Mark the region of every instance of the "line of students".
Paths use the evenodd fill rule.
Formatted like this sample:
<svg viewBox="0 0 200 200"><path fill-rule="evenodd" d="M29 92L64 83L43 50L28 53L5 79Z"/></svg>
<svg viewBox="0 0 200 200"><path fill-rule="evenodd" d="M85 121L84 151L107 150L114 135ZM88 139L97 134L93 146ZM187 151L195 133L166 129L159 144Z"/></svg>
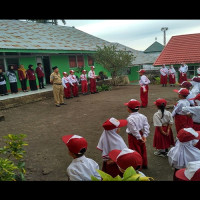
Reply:
<svg viewBox="0 0 200 200"><path fill-rule="evenodd" d="M40 89L45 88L44 85L44 71L42 66L41 63L37 63L37 67L35 71L33 68L33 65L29 65L27 71L24 67L24 65L20 65L17 71L18 73L15 72L13 64L8 66L8 70L6 73L6 77L7 75L10 85L10 89L12 94L14 94L18 93L17 80L17 73L21 84L22 91L24 92L28 92L27 87L27 80L29 80L29 83L31 91L37 90L38 89L36 83L36 73L39 83L39 87ZM1 96L8 95L8 93L6 85L6 79L2 69L0 69L0 94Z"/></svg>
<svg viewBox="0 0 200 200"><path fill-rule="evenodd" d="M176 72L172 64L171 66L170 64L169 69L164 65L166 64L163 64L161 69L160 70L160 84L162 84L162 87L166 87L167 86L168 78L169 76L169 82L170 86L171 86L175 87L176 79ZM185 63L181 63L181 65L178 70L179 72L179 79L178 81L180 85L183 81L187 81L187 75L188 67Z"/></svg>
<svg viewBox="0 0 200 200"><path fill-rule="evenodd" d="M72 98L71 93L73 94L73 97L78 97L78 87L79 83L75 75L74 74L75 71L74 70L70 70L70 74L68 76L67 72L63 72L62 84L64 88L64 94L66 99ZM99 77L95 75L95 70L94 72L95 67L93 66L91 66L91 70L88 73L88 78L87 77L86 70L83 70L81 76L80 74L81 90L83 95L87 95L88 93L88 79L89 77L90 83L90 90L91 94L93 94L98 93L98 92L96 88L96 78Z"/></svg>

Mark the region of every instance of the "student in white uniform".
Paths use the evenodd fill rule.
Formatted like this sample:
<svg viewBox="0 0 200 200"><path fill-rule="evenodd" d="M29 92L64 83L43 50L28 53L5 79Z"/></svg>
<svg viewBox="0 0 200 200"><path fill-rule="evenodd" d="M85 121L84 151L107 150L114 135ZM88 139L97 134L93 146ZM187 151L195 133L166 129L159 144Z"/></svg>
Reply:
<svg viewBox="0 0 200 200"><path fill-rule="evenodd" d="M186 88L182 88L179 90L173 90L173 91L178 93L178 96L180 100L177 103L174 107L173 111L172 112L172 117L176 118L175 119L175 124L177 134L178 133L180 129L185 128L193 127L193 122L191 116L187 115L188 114L182 111L182 107L190 106L190 104L188 100L186 98L189 94L189 90L185 89Z"/></svg>
<svg viewBox="0 0 200 200"><path fill-rule="evenodd" d="M178 71L180 72L179 77L179 83L180 85L183 81L187 81L187 75L188 67L185 63L181 63L181 65Z"/></svg>
<svg viewBox="0 0 200 200"><path fill-rule="evenodd" d="M187 168L180 169L175 173L176 181L200 181L200 161L195 161L191 162L188 162L187 166L185 167Z"/></svg>
<svg viewBox="0 0 200 200"><path fill-rule="evenodd" d="M125 103L123 104L127 106L127 110L130 114L127 119L128 123L127 126L126 133L128 133L128 140L129 148L133 150L135 150L141 155L143 159L143 163L142 168L148 169L147 162L148 164L147 159L146 140L150 132L149 130L150 126L148 122L148 120L146 116L138 112L139 111L140 103L140 102L134 99L132 99L127 103Z"/></svg>
<svg viewBox="0 0 200 200"><path fill-rule="evenodd" d="M191 99L192 100L195 102L195 106L191 107L187 106L188 107L184 107L183 106L182 111L187 112L192 116L193 124L193 129L196 131L200 131L200 95L199 93L196 97ZM195 147L199 149L200 149L200 140L196 145Z"/></svg>
<svg viewBox="0 0 200 200"><path fill-rule="evenodd" d="M111 150L116 149L122 150L123 148L127 148L127 146L124 141L122 137L119 135L120 129L120 127L126 126L127 124L127 120L124 119L118 120L112 117L104 122L103 125L104 130L99 140L97 147L97 149L101 151L102 152L102 156L103 162L102 171L106 172L107 173L113 177L115 177L118 175L122 175L119 170L116 164L112 162L111 161L109 155L108 155Z"/></svg>
<svg viewBox="0 0 200 200"><path fill-rule="evenodd" d="M67 173L70 181L91 181L91 174L100 180L101 180L101 178L99 174L97 173L96 169L99 169L99 165L93 160L89 158L88 158L83 154L86 152L87 148L87 141L83 137L76 135L66 135L62 137L63 142L65 143L68 148L69 152L69 154L73 159L73 160L67 169Z"/></svg>
<svg viewBox="0 0 200 200"><path fill-rule="evenodd" d="M168 152L168 147L169 149L171 145L173 146L175 145L174 141L173 134L171 127L173 123L173 118L171 112L167 111L165 108L167 104L167 102L165 99L159 98L153 103L157 106L158 110L153 116L153 123L155 127L153 142L153 147L155 147L157 151L154 152L154 155L162 157L164 157L166 156Z"/></svg>
<svg viewBox="0 0 200 200"><path fill-rule="evenodd" d="M181 87L184 88L188 89L189 91L189 93L187 97L185 98L189 101L190 105L190 106L194 106L194 101L189 99L196 97L194 96L196 96L191 90L192 84L188 81L184 81L181 83Z"/></svg>
<svg viewBox="0 0 200 200"><path fill-rule="evenodd" d="M174 173L174 180L175 178L175 173L178 169L185 168L188 163L188 162L195 161L200 161L200 151L199 149L195 147L196 143L199 141L200 137L200 132L198 131L196 131L192 128L184 128L180 130L177 135L177 140L175 145L176 146L171 148L167 155L170 166L174 167L175 168Z"/></svg>
<svg viewBox="0 0 200 200"><path fill-rule="evenodd" d="M191 92L192 92L196 95L200 93L200 77L198 73L198 76L196 76L191 79L191 83L193 87L192 86Z"/></svg>
<svg viewBox="0 0 200 200"><path fill-rule="evenodd" d="M122 173L124 173L124 172L128 167L132 166L136 171L136 173L141 174L142 177L146 177L145 176L141 171L138 170L142 168L142 158L140 154L137 151L126 148L125 148L121 150L117 149L115 149L110 152L109 153L109 157L115 162Z"/></svg>
<svg viewBox="0 0 200 200"><path fill-rule="evenodd" d="M168 71L167 66L166 68L165 64L163 64L161 69L160 70L160 84L162 84L162 87L166 87L167 85Z"/></svg>
<svg viewBox="0 0 200 200"><path fill-rule="evenodd" d="M96 89L96 80L98 76L95 75L95 70L94 72L95 67L93 66L91 66L91 69L88 73L88 77L90 80L90 90L91 94L93 94L98 93Z"/></svg>
<svg viewBox="0 0 200 200"><path fill-rule="evenodd" d="M143 69L142 68L139 72L138 70L140 77L139 83L140 85L140 95L141 103L141 107L145 107L143 108L147 107L148 103L148 94L150 81L144 73L147 72Z"/></svg>

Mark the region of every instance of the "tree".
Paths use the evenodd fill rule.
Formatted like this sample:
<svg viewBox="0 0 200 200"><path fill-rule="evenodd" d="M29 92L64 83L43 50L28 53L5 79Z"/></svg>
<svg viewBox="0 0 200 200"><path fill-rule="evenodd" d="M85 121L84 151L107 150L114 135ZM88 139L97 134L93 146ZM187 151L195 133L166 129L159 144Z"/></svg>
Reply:
<svg viewBox="0 0 200 200"><path fill-rule="evenodd" d="M112 80L112 84L115 85L117 84L117 78L122 72L126 68L130 66L132 62L135 57L134 56L130 51L122 50L117 50L117 45L112 45L108 46L104 45L103 49L98 46L97 47L97 52L93 55L92 56L96 62L104 66L111 74Z"/></svg>
<svg viewBox="0 0 200 200"><path fill-rule="evenodd" d="M53 25L57 25L58 24L58 20L52 19L30 19L32 20L27 19L26 21L30 21L38 23L51 23ZM65 20L61 20L64 25L66 24Z"/></svg>

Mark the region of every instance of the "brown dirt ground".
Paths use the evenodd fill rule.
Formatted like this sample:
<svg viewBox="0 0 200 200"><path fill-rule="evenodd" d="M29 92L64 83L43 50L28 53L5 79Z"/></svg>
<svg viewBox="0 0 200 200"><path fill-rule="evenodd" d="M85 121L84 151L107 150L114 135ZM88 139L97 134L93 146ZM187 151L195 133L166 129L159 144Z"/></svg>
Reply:
<svg viewBox="0 0 200 200"><path fill-rule="evenodd" d="M105 120L111 117L114 117L118 119L123 119L127 118L129 114L123 103L128 101L132 98L139 99L139 85L129 85L127 86L116 86L110 91L106 91L93 95L79 96L81 97L65 100L66 105L58 108L54 105L52 97L45 100L24 105L19 107L12 108L2 111L2 113L5 117L5 121L0 122L1 127L0 138L0 144L2 144L2 136L9 134L18 134L22 133L27 135L25 140L29 143L25 148L26 152L25 159L27 172L26 177L26 181L63 181L67 180L66 169L73 159L68 155L68 151L61 138L63 135L72 134L76 134L85 137L88 142L88 148L85 156L94 159L99 165L101 170L102 164L101 152L95 148L103 131L102 125ZM167 157L165 158L154 156L153 140L154 130L152 119L153 115L157 110L153 102L159 97L164 98L168 101L168 105L173 105L178 99L177 94L171 90L178 89L178 85L175 88L169 87L164 88L159 85L150 85L149 96L149 103L147 108L141 108L140 112L147 116L150 126L150 133L146 143L148 160L148 169L144 169L143 173L147 176L153 177L156 181L171 181L173 176L173 169L169 166ZM127 144L127 135L125 131L125 126L121 130L120 134ZM175 126L173 125L172 129L175 137L176 135Z"/></svg>

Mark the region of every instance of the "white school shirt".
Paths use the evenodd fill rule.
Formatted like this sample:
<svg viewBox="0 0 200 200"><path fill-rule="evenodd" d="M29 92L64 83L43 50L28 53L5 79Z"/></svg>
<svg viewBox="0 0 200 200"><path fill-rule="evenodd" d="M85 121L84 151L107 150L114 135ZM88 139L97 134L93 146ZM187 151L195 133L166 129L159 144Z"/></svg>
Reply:
<svg viewBox="0 0 200 200"><path fill-rule="evenodd" d="M171 166L177 169L185 168L188 162L195 161L200 161L200 150L193 146L200 140L196 140L196 139L186 142L180 142L178 138L177 139L175 146L171 148L167 155L168 156L168 160L170 165Z"/></svg>
<svg viewBox="0 0 200 200"><path fill-rule="evenodd" d="M194 100L188 100L195 97L196 96L192 91L188 91L190 92L188 96L185 98L189 101L190 105L194 106L195 104L194 105Z"/></svg>
<svg viewBox="0 0 200 200"><path fill-rule="evenodd" d="M181 109L185 112L188 112L192 114L192 118L193 122L198 123L200 123L200 106L196 106L192 107L188 106L190 107L184 107Z"/></svg>
<svg viewBox="0 0 200 200"><path fill-rule="evenodd" d="M171 112L170 112L166 110L164 110L163 118L160 117L162 117L162 113L160 109L154 114L153 119L154 126L156 126L160 127L164 124L173 124L173 118Z"/></svg>
<svg viewBox="0 0 200 200"><path fill-rule="evenodd" d="M96 77L95 72L95 71L90 70L88 73L88 77L94 79Z"/></svg>
<svg viewBox="0 0 200 200"><path fill-rule="evenodd" d="M166 76L168 74L168 70L165 66L164 68L161 68L160 71L161 75Z"/></svg>
<svg viewBox="0 0 200 200"><path fill-rule="evenodd" d="M143 136L146 137L147 137L150 131L149 130L150 126L148 122L147 117L142 114L138 112L133 112L135 113L131 113L127 119L128 123L127 126L126 133L131 134L135 137L136 137L137 140L142 139L141 134L140 136L140 131L144 132L143 133Z"/></svg>
<svg viewBox="0 0 200 200"><path fill-rule="evenodd" d="M184 73L186 73L188 71L188 67L185 63L183 67L182 64L179 69L179 72Z"/></svg>
<svg viewBox="0 0 200 200"><path fill-rule="evenodd" d="M174 68L169 68L168 71L169 74L174 74L174 76L176 72Z"/></svg>
<svg viewBox="0 0 200 200"><path fill-rule="evenodd" d="M87 75L85 74L81 74L80 77L81 81L87 81Z"/></svg>
<svg viewBox="0 0 200 200"><path fill-rule="evenodd" d="M188 100L186 99L180 99L176 105L175 105L173 110L172 113L172 117L173 117L177 114L181 115L185 115L188 114L183 111L182 110L183 106L184 107L190 106L190 104Z"/></svg>
<svg viewBox="0 0 200 200"><path fill-rule="evenodd" d="M71 75L71 73L68 77L72 84L75 83L79 84L78 83L78 81L75 75Z"/></svg>
<svg viewBox="0 0 200 200"><path fill-rule="evenodd" d="M108 130L104 130L101 136L97 145L97 150L98 148L101 152L102 150L102 156L103 160L107 160L110 159L108 155L111 150L117 149L121 150L125 148L128 148L123 139L120 135L116 132L117 128L116 129Z"/></svg>
<svg viewBox="0 0 200 200"><path fill-rule="evenodd" d="M141 85L139 86L148 85L150 82L150 80L144 75L143 74L140 78L139 84Z"/></svg>
<svg viewBox="0 0 200 200"><path fill-rule="evenodd" d="M200 93L200 82L192 81L191 82L191 83L193 86L191 90L191 91L195 96ZM193 78L194 78L194 77L193 76Z"/></svg>
<svg viewBox="0 0 200 200"><path fill-rule="evenodd" d="M72 84L69 78L67 77L63 77L62 80L62 84L64 88L67 88L66 83L68 83Z"/></svg>
<svg viewBox="0 0 200 200"><path fill-rule="evenodd" d="M82 156L78 158L73 159L73 160L70 165L69 165L67 169L67 173L70 179L70 181L91 181L91 174L100 180L101 180L101 177L96 170L97 169L99 169L99 165L93 160L89 158L88 158L83 155L84 156Z"/></svg>

